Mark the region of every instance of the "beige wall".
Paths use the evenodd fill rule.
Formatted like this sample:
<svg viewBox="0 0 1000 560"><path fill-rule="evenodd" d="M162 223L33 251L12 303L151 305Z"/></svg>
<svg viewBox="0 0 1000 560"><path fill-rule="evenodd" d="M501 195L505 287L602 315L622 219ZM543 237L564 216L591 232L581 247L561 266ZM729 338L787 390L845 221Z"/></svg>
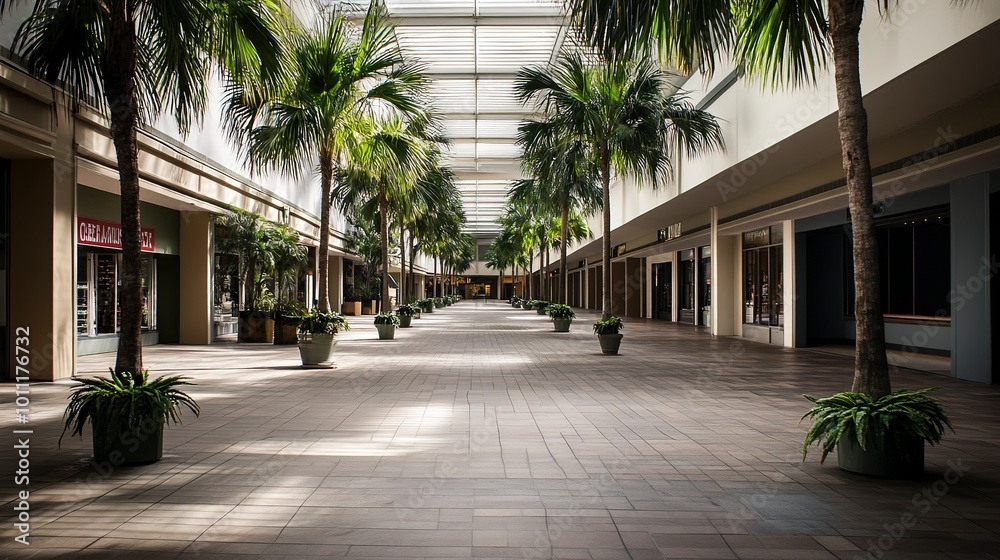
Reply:
<svg viewBox="0 0 1000 560"><path fill-rule="evenodd" d="M11 166L11 222L9 291L10 332L19 327L30 328L31 378L41 380L51 380L73 376L75 369L75 288L74 265L75 256L74 231L74 186L73 175L65 164L58 167L50 160L13 160ZM12 362L9 367L12 374L15 370Z"/></svg>
<svg viewBox="0 0 1000 560"><path fill-rule="evenodd" d="M214 271L214 257L212 247L213 215L207 212L182 212L180 232L180 323L179 343L184 344L208 344L212 342L213 336L212 314L213 304L212 286Z"/></svg>

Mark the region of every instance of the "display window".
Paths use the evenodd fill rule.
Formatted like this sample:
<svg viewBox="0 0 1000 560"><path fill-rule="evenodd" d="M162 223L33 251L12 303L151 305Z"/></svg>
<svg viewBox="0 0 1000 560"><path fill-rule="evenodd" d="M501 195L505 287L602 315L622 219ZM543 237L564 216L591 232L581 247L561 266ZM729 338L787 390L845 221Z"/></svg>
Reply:
<svg viewBox="0 0 1000 560"><path fill-rule="evenodd" d="M114 334L120 331L121 320L120 303L122 292L122 253L113 251L96 251L89 249L81 249L78 256L76 329L78 336L94 336ZM140 280L142 300L142 327L143 331L156 330L157 317L156 306L156 259L151 255L143 255L142 260L142 276Z"/></svg>
<svg viewBox="0 0 1000 560"><path fill-rule="evenodd" d="M780 225L749 232L743 234L743 274L744 324L750 324L778 327L784 327L783 300L783 264L782 231Z"/></svg>

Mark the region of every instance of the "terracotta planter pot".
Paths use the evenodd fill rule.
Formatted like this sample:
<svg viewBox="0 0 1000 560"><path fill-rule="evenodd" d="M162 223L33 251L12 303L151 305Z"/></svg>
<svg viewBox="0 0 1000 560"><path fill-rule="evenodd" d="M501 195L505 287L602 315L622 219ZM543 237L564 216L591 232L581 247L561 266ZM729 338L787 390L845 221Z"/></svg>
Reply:
<svg viewBox="0 0 1000 560"><path fill-rule="evenodd" d="M341 308L341 312L343 315L354 316L360 316L362 311L360 301L342 302Z"/></svg>

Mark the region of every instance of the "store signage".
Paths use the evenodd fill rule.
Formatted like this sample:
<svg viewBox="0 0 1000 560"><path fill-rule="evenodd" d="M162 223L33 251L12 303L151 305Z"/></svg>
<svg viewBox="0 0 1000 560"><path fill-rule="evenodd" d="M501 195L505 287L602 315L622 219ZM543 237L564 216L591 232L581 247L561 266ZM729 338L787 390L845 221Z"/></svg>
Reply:
<svg viewBox="0 0 1000 560"><path fill-rule="evenodd" d="M658 241L663 242L671 240L677 238L681 236L681 223L677 223L662 229L658 230Z"/></svg>
<svg viewBox="0 0 1000 560"><path fill-rule="evenodd" d="M79 245L93 246L116 249L122 249L121 239L122 231L122 224L82 217L78 217L78 237L77 241ZM155 238L153 229L141 228L140 233L141 250L145 252L153 252L155 248Z"/></svg>
<svg viewBox="0 0 1000 560"><path fill-rule="evenodd" d="M766 246L770 244L770 232L769 228L763 228L758 230L744 233L743 236L743 247L748 248Z"/></svg>

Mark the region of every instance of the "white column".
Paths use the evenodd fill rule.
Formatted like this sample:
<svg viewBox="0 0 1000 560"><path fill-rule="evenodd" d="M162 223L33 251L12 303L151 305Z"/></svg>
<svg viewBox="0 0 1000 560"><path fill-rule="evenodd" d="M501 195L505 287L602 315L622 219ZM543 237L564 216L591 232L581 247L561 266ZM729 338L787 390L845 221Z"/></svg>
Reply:
<svg viewBox="0 0 1000 560"><path fill-rule="evenodd" d="M179 233L180 251L180 278L179 295L180 303L179 316L180 324L179 343L184 344L210 344L214 338L212 288L214 271L212 235L213 225L212 215L207 212L184 212L180 214L181 225Z"/></svg>
<svg viewBox="0 0 1000 560"><path fill-rule="evenodd" d="M784 322L783 332L784 336L783 345L787 347L795 347L796 305L795 282L795 233L793 220L786 220L782 222L783 236L783 282L782 291Z"/></svg>

